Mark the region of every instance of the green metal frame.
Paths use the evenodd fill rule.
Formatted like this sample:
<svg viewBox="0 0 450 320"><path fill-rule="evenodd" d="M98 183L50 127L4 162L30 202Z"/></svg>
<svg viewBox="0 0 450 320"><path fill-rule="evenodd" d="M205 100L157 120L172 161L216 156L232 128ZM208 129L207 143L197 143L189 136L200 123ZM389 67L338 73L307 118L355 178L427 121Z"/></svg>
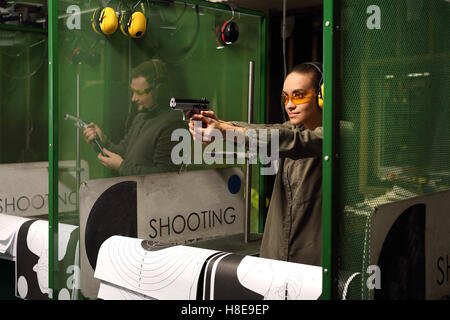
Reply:
<svg viewBox="0 0 450 320"><path fill-rule="evenodd" d="M48 133L49 145L49 151L48 155L49 163L49 233L49 249L48 253L49 261L49 287L50 291L49 298L54 300L53 290L58 287L55 274L58 272L58 265L55 261L55 257L58 257L58 194L58 146L58 116L59 112L58 108L59 90L58 83L59 79L58 74L58 0L48 0L48 68L49 90L49 96L48 100L49 106L49 129Z"/></svg>
<svg viewBox="0 0 450 320"><path fill-rule="evenodd" d="M58 176L59 167L58 164L58 117L59 113L58 104L59 98L58 45L58 0L48 0L48 45L49 103L49 126L48 130L49 142L48 156L49 160L49 279L50 299L57 299L54 294L55 289L59 287L57 282L58 264L55 259L58 255ZM262 43L261 56L261 61L265 62L267 59L267 15L261 12L238 8L241 13L257 16L261 17L261 39ZM261 78L260 82L261 88L261 105L265 107L260 114L260 120L263 124L266 118L265 113L267 97L266 87L267 83L266 74L267 72L265 63L261 63ZM259 231L262 232L264 219L263 218L265 202L264 178L260 176L260 192L263 192L264 196L260 197L259 216ZM213 3L200 0L180 1L180 2L192 4L215 9L230 10L229 6L218 3ZM25 28L24 31L47 32L44 30Z"/></svg>
<svg viewBox="0 0 450 320"><path fill-rule="evenodd" d="M333 103L333 44L334 14L334 0L324 0L323 37L323 54L324 76L324 98L323 127L323 177L322 182L323 186L322 195L322 268L323 272L322 299L329 300L333 298L335 266L333 253L334 251L332 246L335 235L333 228L333 218L334 216L333 211L335 203L333 195L333 176L336 159L336 154L334 149L335 129Z"/></svg>

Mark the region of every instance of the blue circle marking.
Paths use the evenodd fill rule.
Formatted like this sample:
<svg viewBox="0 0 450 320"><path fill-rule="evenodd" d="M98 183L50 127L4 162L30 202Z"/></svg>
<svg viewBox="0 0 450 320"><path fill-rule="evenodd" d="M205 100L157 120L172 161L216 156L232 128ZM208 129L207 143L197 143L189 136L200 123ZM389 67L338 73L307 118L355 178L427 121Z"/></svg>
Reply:
<svg viewBox="0 0 450 320"><path fill-rule="evenodd" d="M228 181L228 188L230 192L230 193L235 194L239 192L241 187L241 180L239 176L235 174L231 176L230 177Z"/></svg>

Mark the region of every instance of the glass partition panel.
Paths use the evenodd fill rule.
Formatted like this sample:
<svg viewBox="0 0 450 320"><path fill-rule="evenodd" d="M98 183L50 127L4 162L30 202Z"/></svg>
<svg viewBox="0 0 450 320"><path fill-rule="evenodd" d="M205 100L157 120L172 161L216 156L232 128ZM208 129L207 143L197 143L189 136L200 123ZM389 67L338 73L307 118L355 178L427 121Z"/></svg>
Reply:
<svg viewBox="0 0 450 320"><path fill-rule="evenodd" d="M0 110L1 114L0 147L0 163L17 163L43 161L47 161L47 129L48 125L46 85L41 85L47 83L47 71L46 67L47 55L47 36L45 32L24 32L0 28L0 35Z"/></svg>
<svg viewBox="0 0 450 320"><path fill-rule="evenodd" d="M154 183L152 191L159 190L161 197L168 197L173 205L181 201L181 192L168 182L166 186L161 182L171 180L174 175L213 168L240 167L244 172L245 168L242 164L209 163L203 158L195 162L193 144L181 111L171 109L170 102L172 97L177 98L177 106L184 99L207 99L210 107L220 119L247 121L249 61L255 61L254 119L262 119L264 112L262 84L263 73L262 18L256 14L233 12L220 7L197 1L193 4L181 2L138 1L109 1L112 12L100 10L97 2L58 2L59 20L58 24L59 36L57 46L59 61L58 137L59 141L59 178L70 171L66 181L78 191L73 198L76 203L76 210L58 210L60 251L69 252L67 241L79 237L79 248L72 253L81 260L80 270L66 265L67 261L59 260L58 265L59 280L55 298L95 298L96 292L89 282L93 277L98 249L103 240L114 234L142 238L138 210L155 210L151 201L145 203L145 209L138 200L144 189L139 187L148 180ZM145 238L156 240L154 233L179 233L182 216L174 216L166 223L160 219L146 223ZM239 25L239 39L231 45L221 43L216 34L216 28L231 18ZM132 10L142 12L146 18L146 30L142 35L125 23L120 23L122 16L126 21ZM178 147L194 162L183 166L172 151ZM252 232L259 232L258 206L256 202L252 210ZM221 194L195 194L195 186L184 190L193 194L192 202L198 197L221 197ZM99 128L92 137L84 135L84 124L93 127L92 123ZM252 186L256 193L259 188L259 175L254 173ZM81 274L80 284L66 279ZM184 221L184 229L194 227L192 220ZM114 15L119 17L117 29L110 20ZM167 212L169 207L155 208ZM66 236L66 247L60 242ZM104 19L104 24L97 23L97 19Z"/></svg>
<svg viewBox="0 0 450 320"><path fill-rule="evenodd" d="M46 250L48 246L48 227L47 223L48 215L48 141L47 56L48 44L46 31L25 23L19 25L20 14L9 3L0 9L0 182L0 229L2 230L0 256L0 296L5 299L11 299L16 295L21 298L31 298L28 291L20 290L16 291L16 279L21 279L21 284L37 285L36 273L32 272L46 260ZM33 245L27 241L28 234L24 224L28 225L36 219L42 220L42 227L38 231L44 236L37 238ZM45 280L47 274L38 273L39 281ZM31 256L36 257L35 264L26 259ZM44 292L38 291L41 297L47 298L45 288ZM19 246L23 250L16 250ZM19 10L19 5L14 6ZM25 230L19 234L19 230ZM39 258L41 263L37 263Z"/></svg>

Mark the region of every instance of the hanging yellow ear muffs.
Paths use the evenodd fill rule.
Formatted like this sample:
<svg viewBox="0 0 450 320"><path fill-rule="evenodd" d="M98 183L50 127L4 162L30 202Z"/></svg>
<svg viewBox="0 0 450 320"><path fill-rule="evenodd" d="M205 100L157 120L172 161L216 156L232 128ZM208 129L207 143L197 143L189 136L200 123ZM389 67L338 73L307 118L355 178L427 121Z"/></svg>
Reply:
<svg viewBox="0 0 450 320"><path fill-rule="evenodd" d="M102 33L108 35L114 34L118 27L118 18L116 13L114 9L110 7L102 7L104 8L99 8L95 10L93 15L91 19L92 26L95 32L100 34Z"/></svg>
<svg viewBox="0 0 450 320"><path fill-rule="evenodd" d="M140 38L145 34L147 26L147 19L144 12L144 8L142 4L142 11L125 11L121 13L119 22L122 33L127 36L130 36L135 39Z"/></svg>

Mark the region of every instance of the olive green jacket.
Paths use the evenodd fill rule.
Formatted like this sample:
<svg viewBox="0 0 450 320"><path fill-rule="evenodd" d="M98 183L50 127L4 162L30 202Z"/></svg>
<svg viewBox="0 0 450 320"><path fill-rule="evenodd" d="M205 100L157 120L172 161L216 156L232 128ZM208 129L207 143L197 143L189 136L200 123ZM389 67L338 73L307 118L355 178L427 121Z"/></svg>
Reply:
<svg viewBox="0 0 450 320"><path fill-rule="evenodd" d="M257 129L279 129L279 150L280 164L276 176L268 213L266 220L260 255L261 257L320 266L322 254L321 248L322 240L321 236L322 186L322 150L323 128L319 127L312 131L302 127L294 126L287 122L283 124L269 125L251 125L241 122L234 122L233 125ZM270 135L267 143L270 147Z"/></svg>
<svg viewBox="0 0 450 320"><path fill-rule="evenodd" d="M134 118L129 129L122 140L117 144L112 143L106 136L104 144L107 149L118 154L124 159L118 171L121 176L138 175L175 171L179 168L171 162L171 154L172 148L179 142L171 141L171 135L174 130L178 128L183 128L187 130L187 123L182 120L181 113L170 109L169 107L156 107L149 110L138 112Z"/></svg>

